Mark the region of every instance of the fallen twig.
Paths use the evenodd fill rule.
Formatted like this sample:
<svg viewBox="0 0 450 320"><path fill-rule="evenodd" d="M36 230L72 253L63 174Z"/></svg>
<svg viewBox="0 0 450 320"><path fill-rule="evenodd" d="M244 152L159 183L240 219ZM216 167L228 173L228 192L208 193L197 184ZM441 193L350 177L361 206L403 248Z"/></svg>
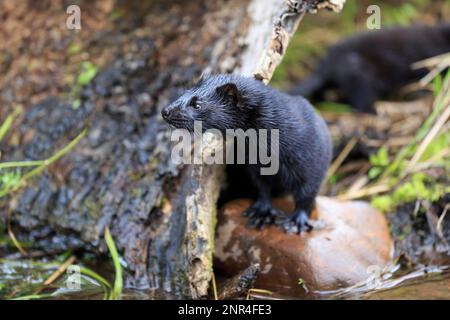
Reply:
<svg viewBox="0 0 450 320"><path fill-rule="evenodd" d="M428 146L437 135L446 122L450 117L450 103L435 123L432 128L424 139L419 146L416 152L413 157L408 164L406 169L403 173L403 178L407 174L411 172L411 171L425 151Z"/></svg>
<svg viewBox="0 0 450 320"><path fill-rule="evenodd" d="M391 189L388 185L382 184L380 185L376 185L364 188L352 193L346 193L336 196L336 199L341 200L349 200L356 199L381 193L389 191Z"/></svg>
<svg viewBox="0 0 450 320"><path fill-rule="evenodd" d="M341 165L342 164L358 142L358 138L354 137L346 143L346 145L339 155L332 164L328 170L326 180L327 180L332 176L334 175Z"/></svg>
<svg viewBox="0 0 450 320"><path fill-rule="evenodd" d="M43 284L45 285L43 286L47 286L53 283L56 279L60 277L62 273L64 273L68 267L74 263L76 259L76 257L72 255L53 273L50 276L50 277L45 280Z"/></svg>

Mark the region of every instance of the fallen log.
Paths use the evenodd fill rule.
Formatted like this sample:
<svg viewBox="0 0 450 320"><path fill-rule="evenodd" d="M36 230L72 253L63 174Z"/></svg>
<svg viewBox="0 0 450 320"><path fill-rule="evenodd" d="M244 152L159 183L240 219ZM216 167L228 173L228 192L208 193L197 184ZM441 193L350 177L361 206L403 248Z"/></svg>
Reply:
<svg viewBox="0 0 450 320"><path fill-rule="evenodd" d="M144 288L160 288L181 296L196 298L206 295L212 275L212 258L217 199L224 174L224 167L219 165L174 165L170 159L171 151L170 132L160 116L160 109L203 72L233 72L257 78L268 84L276 66L280 63L290 40L304 14L322 8L341 10L344 0L322 1L235 0L223 3L202 2L176 3L169 10L156 4L146 14L139 27L139 32L118 35L113 28L104 30L100 39L94 35L92 40L119 48L113 59L107 62L92 82L81 88L79 106L75 107L71 101L63 97L50 97L28 108L22 122L11 134L16 142L2 145L3 160L34 160L46 158L88 126L89 132L74 150L33 180L23 189L0 201L0 215L5 224L10 215L13 229L20 239L32 241L35 247L50 251L83 248L99 253L107 251L102 239L105 227L109 227L126 264L128 285Z"/></svg>

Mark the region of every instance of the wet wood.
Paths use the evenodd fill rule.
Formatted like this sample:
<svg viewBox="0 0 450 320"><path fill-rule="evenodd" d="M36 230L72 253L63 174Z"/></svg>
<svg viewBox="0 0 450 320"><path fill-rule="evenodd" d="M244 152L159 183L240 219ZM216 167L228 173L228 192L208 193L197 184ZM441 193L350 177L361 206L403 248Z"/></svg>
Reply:
<svg viewBox="0 0 450 320"><path fill-rule="evenodd" d="M193 82L203 72L234 72L245 75L253 75L267 83L286 50L289 41L304 13L323 7L339 8L338 1L235 0L219 3L194 1L178 2L165 6L157 2L135 7L118 8L124 13L119 20L91 35L86 49L91 57L101 57L99 72L94 80L79 90L80 105L74 108L73 99L62 93L55 97L48 94L38 103L25 106L26 111L19 126L13 130L7 142L1 145L3 160L33 160L44 159L66 144L82 130L89 126L89 134L69 153L20 191L0 201L0 215L5 223L10 212L14 233L22 240L33 241L35 248L52 251L82 248L97 253L107 253L102 234L108 226L127 267L126 284L142 288L160 288L180 296L196 298L206 295L212 275L212 260L216 204L224 174L223 166L190 165L176 166L171 161L170 131L159 115L161 108Z"/></svg>

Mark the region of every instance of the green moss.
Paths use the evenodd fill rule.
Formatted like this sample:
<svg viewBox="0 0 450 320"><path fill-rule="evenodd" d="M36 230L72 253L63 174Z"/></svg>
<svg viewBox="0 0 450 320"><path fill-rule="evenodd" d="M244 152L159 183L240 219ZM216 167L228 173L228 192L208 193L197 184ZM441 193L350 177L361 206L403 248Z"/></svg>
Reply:
<svg viewBox="0 0 450 320"><path fill-rule="evenodd" d="M11 170L7 171L3 170L0 170L0 197L9 193L9 191L13 189L17 186L19 185L22 175L21 176L21 171L18 169L14 169L16 170Z"/></svg>
<svg viewBox="0 0 450 320"><path fill-rule="evenodd" d="M368 177L372 180L376 178L381 175L381 174L386 168L389 164L389 156L387 148L383 147L382 147L378 149L377 153L373 154L369 157L369 161L372 166L368 172Z"/></svg>
<svg viewBox="0 0 450 320"><path fill-rule="evenodd" d="M157 156L153 156L151 157L150 158L148 162L148 169L151 170L155 170L159 163L159 160Z"/></svg>
<svg viewBox="0 0 450 320"><path fill-rule="evenodd" d="M387 148L383 147L382 147L378 149L377 153L370 156L369 159L370 163L374 166L379 166L384 167L388 165L389 163L389 156Z"/></svg>
<svg viewBox="0 0 450 320"><path fill-rule="evenodd" d="M94 78L97 73L98 69L97 68L93 63L89 61L86 61L82 63L82 70L80 74L78 76L77 81L78 85L83 86L88 84Z"/></svg>
<svg viewBox="0 0 450 320"><path fill-rule="evenodd" d="M113 21L117 20L121 18L123 14L122 12L115 8L116 9L113 9L109 17L109 19Z"/></svg>
<svg viewBox="0 0 450 320"><path fill-rule="evenodd" d="M76 110L77 109L81 106L81 100L79 99L75 99L72 104L72 108Z"/></svg>
<svg viewBox="0 0 450 320"><path fill-rule="evenodd" d="M415 173L405 182L401 184L389 195L382 195L373 198L371 202L373 206L384 212L389 212L399 205L420 200L426 200L434 202L441 198L446 193L450 192L450 187L445 184L445 182L438 182L435 178L424 173Z"/></svg>
<svg viewBox="0 0 450 320"><path fill-rule="evenodd" d="M87 197L84 202L84 206L87 210L88 213L91 218L96 219L100 217L101 213L100 207L98 205L92 198L93 197Z"/></svg>
<svg viewBox="0 0 450 320"><path fill-rule="evenodd" d="M319 111L326 111L336 113L348 113L352 112L352 110L351 106L347 104L334 102L328 101L324 102L321 102L316 104L316 108L317 107Z"/></svg>
<svg viewBox="0 0 450 320"><path fill-rule="evenodd" d="M329 182L331 185L335 185L338 181L344 177L346 176L343 174L335 173L337 174L335 174L331 176L330 175Z"/></svg>
<svg viewBox="0 0 450 320"><path fill-rule="evenodd" d="M373 198L371 202L372 206L373 206L383 212L388 212L393 208L394 204L391 196L383 195L381 196L380 196Z"/></svg>
<svg viewBox="0 0 450 320"><path fill-rule="evenodd" d="M427 147L424 152L419 161L426 161L441 153L445 150L450 146L450 132L446 131L448 132L444 132L435 138Z"/></svg>
<svg viewBox="0 0 450 320"><path fill-rule="evenodd" d="M82 48L80 44L78 43L71 43L68 48L67 51L68 54L70 55L74 55L80 52L81 52Z"/></svg>

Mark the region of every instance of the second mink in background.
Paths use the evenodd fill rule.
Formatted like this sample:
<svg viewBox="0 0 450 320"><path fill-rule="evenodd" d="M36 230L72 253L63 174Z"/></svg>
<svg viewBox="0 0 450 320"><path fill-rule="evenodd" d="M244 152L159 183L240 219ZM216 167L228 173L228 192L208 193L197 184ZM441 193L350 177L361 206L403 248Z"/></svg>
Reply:
<svg viewBox="0 0 450 320"><path fill-rule="evenodd" d="M427 74L427 69L413 69L412 65L416 62L438 55L450 52L450 23L433 26L423 26L401 27L383 30L371 31L345 39L329 49L324 58L319 61L318 65L308 79L292 87L290 93L308 97L315 101L321 101L326 100L325 94L327 90L334 90L338 97L339 102L347 103L360 112L375 113L374 104L376 100L388 98L404 85L417 81Z"/></svg>

